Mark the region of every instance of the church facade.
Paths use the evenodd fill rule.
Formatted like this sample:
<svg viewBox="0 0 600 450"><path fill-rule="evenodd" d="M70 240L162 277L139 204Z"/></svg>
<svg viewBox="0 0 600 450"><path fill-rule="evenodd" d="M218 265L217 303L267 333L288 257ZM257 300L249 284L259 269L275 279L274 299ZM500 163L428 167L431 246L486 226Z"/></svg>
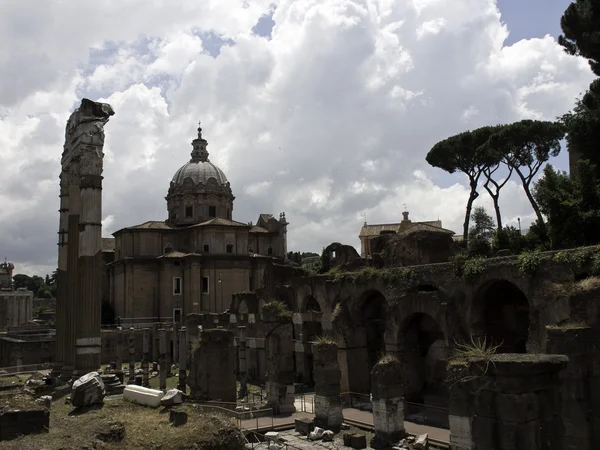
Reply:
<svg viewBox="0 0 600 450"><path fill-rule="evenodd" d="M223 312L229 308L233 294L252 291L262 287L264 271L272 265L284 262L287 252L287 223L284 212L276 218L269 214L260 214L256 224L233 221L233 208L234 198L230 184L222 170L210 162L206 141L202 136L202 129L198 127L198 136L192 143L191 159L178 170L173 177L166 196L168 217L166 221L151 221L119 230L114 233L114 261L108 264L108 293L105 297L121 325L149 323L159 320L181 322L188 313Z"/></svg>

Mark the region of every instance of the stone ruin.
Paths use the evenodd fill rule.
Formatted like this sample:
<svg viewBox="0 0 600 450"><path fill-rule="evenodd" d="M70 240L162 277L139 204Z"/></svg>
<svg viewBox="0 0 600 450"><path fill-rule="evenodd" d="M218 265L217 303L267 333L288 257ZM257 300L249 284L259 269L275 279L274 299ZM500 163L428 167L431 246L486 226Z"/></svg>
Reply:
<svg viewBox="0 0 600 450"><path fill-rule="evenodd" d="M313 343L314 363L315 393L315 425L324 429L339 432L341 428L343 420L340 393L340 384L341 374L338 361L338 352L336 343L327 341Z"/></svg>
<svg viewBox="0 0 600 450"><path fill-rule="evenodd" d="M371 374L371 387L375 435L371 441L370 446L376 449L384 449L397 442L406 435L404 427L404 402L402 390L402 367L398 359L392 356L384 356L373 368Z"/></svg>
<svg viewBox="0 0 600 450"><path fill-rule="evenodd" d="M100 367L100 354L101 346L100 323L103 267L101 230L102 210L102 186L104 127L114 112L110 105L83 99L80 106L72 113L67 123L65 134L65 143L61 161L62 169L60 176L60 214L58 252L56 324L56 352L57 368L65 379L70 379L74 373L81 375Z"/></svg>
<svg viewBox="0 0 600 450"><path fill-rule="evenodd" d="M267 399L267 407L272 408L276 414L290 414L295 412L294 401L295 397L294 376L294 359L293 326L289 312L276 307L271 308L268 303L263 309L263 320L272 328L265 336L265 346L267 365L266 383Z"/></svg>
<svg viewBox="0 0 600 450"><path fill-rule="evenodd" d="M203 329L196 347L192 352L192 362L187 383L191 390L190 397L195 400L206 401L236 402L236 384L234 344L233 332L222 329Z"/></svg>

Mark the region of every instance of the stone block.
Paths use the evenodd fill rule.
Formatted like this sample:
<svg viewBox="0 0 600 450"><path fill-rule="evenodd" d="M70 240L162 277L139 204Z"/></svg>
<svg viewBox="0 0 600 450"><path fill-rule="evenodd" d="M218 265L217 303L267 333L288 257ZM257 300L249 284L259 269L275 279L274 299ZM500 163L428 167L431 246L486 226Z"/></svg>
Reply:
<svg viewBox="0 0 600 450"><path fill-rule="evenodd" d="M304 417L302 418L295 419L295 431L303 435L309 436L307 435L314 429L315 425L314 420Z"/></svg>
<svg viewBox="0 0 600 450"><path fill-rule="evenodd" d="M5 411L0 417L0 440L6 440L13 439L19 436L48 431L50 425L49 421L50 415L49 410L42 408L38 410L19 411L18 410L10 411Z"/></svg>
<svg viewBox="0 0 600 450"><path fill-rule="evenodd" d="M496 394L494 402L491 402L495 410L496 416L499 420L505 421L522 423L537 419L540 414L538 402L538 396L534 393L525 393L521 394Z"/></svg>
<svg viewBox="0 0 600 450"><path fill-rule="evenodd" d="M188 419L188 414L184 411L174 410L173 409L169 411L169 419L172 425L175 426L180 426L186 424Z"/></svg>
<svg viewBox="0 0 600 450"><path fill-rule="evenodd" d="M362 449L366 449L367 447L366 435L359 433L347 433L343 435L343 441L344 445L353 449L357 449L358 450Z"/></svg>

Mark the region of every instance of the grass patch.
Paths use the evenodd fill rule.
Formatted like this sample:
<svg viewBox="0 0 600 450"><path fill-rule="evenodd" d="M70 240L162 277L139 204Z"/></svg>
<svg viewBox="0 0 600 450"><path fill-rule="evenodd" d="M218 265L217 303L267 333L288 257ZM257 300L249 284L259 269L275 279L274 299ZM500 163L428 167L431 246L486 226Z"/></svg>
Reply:
<svg viewBox="0 0 600 450"><path fill-rule="evenodd" d="M576 290L584 291L586 292L595 290L600 289L600 276L592 276L576 282L574 286Z"/></svg>
<svg viewBox="0 0 600 450"><path fill-rule="evenodd" d="M455 347L454 356L450 359L449 364L458 364L467 362L470 359L479 359L490 360L496 354L498 349L503 344L493 345L488 342L486 337L481 337L475 338L472 335L469 342L455 342Z"/></svg>
<svg viewBox="0 0 600 450"><path fill-rule="evenodd" d="M324 335L322 335L317 337L311 342L315 345L329 345L336 344L334 340L328 336Z"/></svg>
<svg viewBox="0 0 600 450"><path fill-rule="evenodd" d="M559 324L553 325L548 325L547 327L548 329L557 330L563 330L584 329L589 328L589 326L586 322L582 321L577 321L573 322L567 321L567 322Z"/></svg>
<svg viewBox="0 0 600 450"><path fill-rule="evenodd" d="M160 449L237 450L244 449L244 439L232 419L216 414L200 414L190 405L183 405L179 408L188 412L188 423L179 427L172 427L169 421L169 414L159 408L155 409L133 404L120 399L106 400L105 405L77 414L70 414L74 409L62 400L53 403L50 416L50 428L48 433L27 436L14 440L2 443L2 448L9 450L34 449L49 450L79 448L120 449ZM124 427L122 440L115 442L102 442L98 436L105 433L116 425Z"/></svg>

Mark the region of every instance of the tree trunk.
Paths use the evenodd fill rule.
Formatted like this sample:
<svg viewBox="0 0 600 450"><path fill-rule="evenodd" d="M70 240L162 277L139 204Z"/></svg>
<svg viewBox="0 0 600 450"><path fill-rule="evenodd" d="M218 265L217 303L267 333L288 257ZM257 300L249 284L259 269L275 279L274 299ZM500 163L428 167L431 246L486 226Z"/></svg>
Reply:
<svg viewBox="0 0 600 450"><path fill-rule="evenodd" d="M530 192L529 185L525 178L522 174L520 170L515 169L522 181L522 185L527 197L528 198L535 213L538 219L540 225L545 231L545 222L542 215L537 203Z"/></svg>
<svg viewBox="0 0 600 450"><path fill-rule="evenodd" d="M463 238L465 249L468 244L468 237L470 217L473 203L479 195L476 189L476 185L471 184L471 190L469 198L467 204L463 232Z"/></svg>
<svg viewBox="0 0 600 450"><path fill-rule="evenodd" d="M502 229L502 222L500 210L499 205L499 194L493 194L491 189L485 183L484 187L488 192L493 201L495 211L496 215L497 225L497 230L500 232Z"/></svg>

